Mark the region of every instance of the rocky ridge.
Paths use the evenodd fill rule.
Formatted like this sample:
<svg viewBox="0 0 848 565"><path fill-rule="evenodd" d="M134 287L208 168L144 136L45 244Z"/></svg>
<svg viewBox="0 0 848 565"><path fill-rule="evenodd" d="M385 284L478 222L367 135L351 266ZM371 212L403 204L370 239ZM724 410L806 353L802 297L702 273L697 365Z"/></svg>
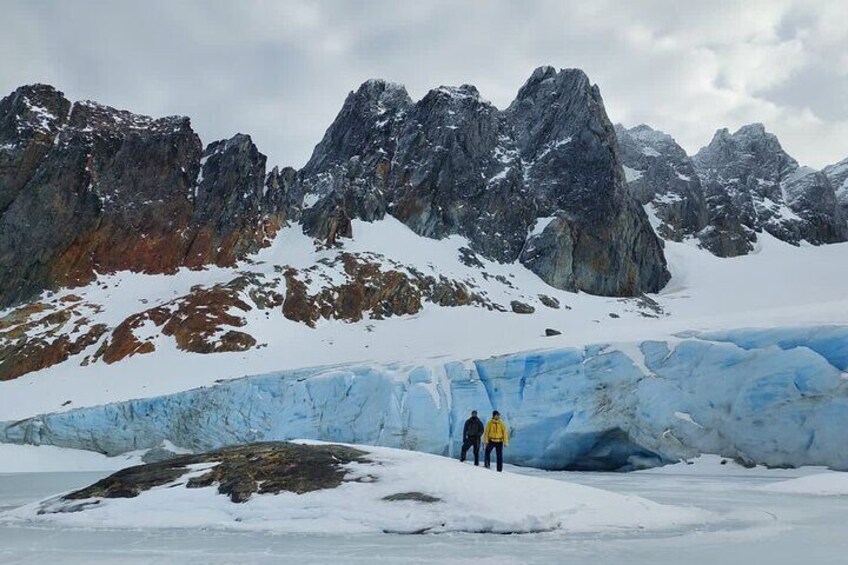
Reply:
<svg viewBox="0 0 848 565"><path fill-rule="evenodd" d="M88 101L73 103L48 85L23 86L0 102L0 306L15 305L0 314L0 380L11 379L68 361L109 364L156 351L157 338L171 338L178 350L195 353L240 352L264 347L247 322L258 313L314 326L325 320L357 321L418 314L426 305L475 307L530 315L538 308L559 308L559 301L534 291L528 295L502 275L488 275L486 262L521 263L553 287L616 296L660 289L668 278L661 246L649 223L667 240L693 240L721 257L748 253L761 230L789 242L827 243L847 238L844 212L848 166L844 161L818 172L800 167L760 125L747 126L733 134L721 129L708 147L692 158L667 135L645 126L611 128L599 91L579 69L537 68L507 110L498 110L472 86L438 87L415 103L401 85L371 79L350 95L303 170L275 167L266 175L266 160L246 134L202 146L187 117L148 118ZM419 235L437 240L458 235L468 240L457 259L478 272L457 277L409 260L388 260L376 252L347 250L355 219L372 221L394 216ZM98 287L98 274L127 270L162 274L212 265L231 267L229 275L111 315L108 302L83 298L61 287ZM282 262L260 269L249 256L269 243L289 220L327 253L313 264L295 266ZM491 278L509 292L494 299L484 288ZM639 315L659 316L643 295ZM59 289L60 293L33 298L44 289Z"/></svg>
<svg viewBox="0 0 848 565"><path fill-rule="evenodd" d="M77 512L89 505L100 503L95 499L122 498L133 498L148 490L173 483L201 467L203 471L196 476L190 476L184 483L188 489L216 486L219 494L228 496L233 503L245 503L255 494L276 494L283 492L301 494L318 490L336 488L344 482L349 472L344 466L353 462L368 462L365 452L341 445L305 445L283 442L263 442L228 447L201 454L183 455L158 462L125 468L87 487L62 496L61 501L88 501L73 505L65 505L61 512ZM47 507L43 512L51 512Z"/></svg>
<svg viewBox="0 0 848 565"><path fill-rule="evenodd" d="M392 214L420 235L439 239L455 233L469 239L473 251L504 263L518 260L554 287L606 295L631 295L659 290L669 278L661 246L644 213L627 192L613 128L606 115L600 93L581 70L540 67L530 77L508 109L500 111L482 97L474 86L438 87L414 104L402 86L382 81L368 81L351 94L306 166L299 172L298 191L304 195L301 214L306 233L332 242L349 234L350 218L373 220ZM555 218L536 230L541 218Z"/></svg>
<svg viewBox="0 0 848 565"><path fill-rule="evenodd" d="M848 224L837 203L834 189L826 174L802 167L782 149L778 140L760 124L750 124L731 134L726 128L717 131L711 142L692 158L704 188L709 216L707 228L699 235L703 246L719 256L734 256L752 251L757 233L765 231L779 239L796 245L803 240L813 244L835 243L848 240Z"/></svg>
<svg viewBox="0 0 848 565"><path fill-rule="evenodd" d="M324 320L355 322L419 314L427 304L443 307L473 306L503 312L508 312L509 304L491 296L484 286L490 280L517 298L555 309L560 307L559 302L547 296L527 297L506 279L489 275L480 262L480 276L448 277L431 267L403 263L372 252L353 252L341 249L323 250L322 255L312 265L295 267L287 264L245 264L244 268L225 271L219 275L220 282L194 285L186 292L150 305L146 299L116 314L108 303L84 298L72 292L48 297L9 310L0 320L0 381L11 379L74 359L83 366L95 363L113 364L134 356L155 353L165 337L179 351L202 354L246 351L266 347L253 333L257 318L279 323L286 320L312 327ZM112 293L108 284L94 283L79 290L84 295L90 294L93 287ZM116 286L114 293L127 292Z"/></svg>
<svg viewBox="0 0 848 565"><path fill-rule="evenodd" d="M0 102L0 307L30 299L43 290L92 282L96 273L128 270L155 273L172 272L181 266L228 265L267 244L285 220L285 174L274 185L265 186L265 159L245 134L211 144L204 150L187 117L149 118L87 101L71 103L57 90L44 84L21 87Z"/></svg>
<svg viewBox="0 0 848 565"><path fill-rule="evenodd" d="M825 167L822 171L830 182L836 193L837 200L843 212L843 216L848 217L848 157L838 163Z"/></svg>
<svg viewBox="0 0 848 565"><path fill-rule="evenodd" d="M635 198L644 206L650 206L659 223L655 226L659 235L668 240L679 241L695 236L707 226L708 214L702 186L691 159L671 136L643 125L628 129L618 124L616 130L628 187Z"/></svg>
<svg viewBox="0 0 848 565"><path fill-rule="evenodd" d="M835 189L848 173L837 164L820 171L801 166L783 150L775 136L767 132L761 124L751 124L731 134L725 129L719 130L709 145L692 158L669 136L644 125L629 129L617 125L617 132L629 188L633 194L655 217L655 228L664 239L679 241L689 238L716 255L726 257L745 254L753 250L758 233L766 232L796 246L802 241L816 245L845 241L848 237L848 224Z"/></svg>

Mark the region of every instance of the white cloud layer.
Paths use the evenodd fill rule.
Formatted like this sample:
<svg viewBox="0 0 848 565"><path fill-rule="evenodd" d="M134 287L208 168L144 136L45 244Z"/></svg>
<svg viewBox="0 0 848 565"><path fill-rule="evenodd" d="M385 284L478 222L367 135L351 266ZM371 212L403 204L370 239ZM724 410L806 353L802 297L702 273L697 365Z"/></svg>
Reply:
<svg viewBox="0 0 848 565"><path fill-rule="evenodd" d="M507 0L362 1L342 1L142 2L6 0L0 17L0 45L7 64L0 67L0 91L4 94L25 83L52 83L73 99L87 98L151 115L187 114L205 142L242 132L251 134L272 164L302 166L339 109L346 94L367 78L381 77L405 84L415 99L438 85L472 83L499 107L505 107L536 66L582 67L601 88L611 119L631 126L643 122L672 134L690 153L707 143L716 129L758 121L778 135L786 149L802 163L820 167L848 156L848 3L843 0L715 0L697 3L662 0L621 0L512 2Z"/></svg>

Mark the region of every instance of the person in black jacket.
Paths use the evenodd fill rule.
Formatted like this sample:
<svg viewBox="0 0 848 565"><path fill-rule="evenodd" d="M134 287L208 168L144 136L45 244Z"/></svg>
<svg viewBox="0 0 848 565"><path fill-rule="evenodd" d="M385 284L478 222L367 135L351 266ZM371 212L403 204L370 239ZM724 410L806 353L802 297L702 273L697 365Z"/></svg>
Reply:
<svg viewBox="0 0 848 565"><path fill-rule="evenodd" d="M466 460L466 455L469 448L473 447L474 461L475 466L479 466L479 457L481 438L484 432L484 425L477 415L477 411L473 410L469 419L465 422L463 434L463 444L461 452L460 461L463 462Z"/></svg>

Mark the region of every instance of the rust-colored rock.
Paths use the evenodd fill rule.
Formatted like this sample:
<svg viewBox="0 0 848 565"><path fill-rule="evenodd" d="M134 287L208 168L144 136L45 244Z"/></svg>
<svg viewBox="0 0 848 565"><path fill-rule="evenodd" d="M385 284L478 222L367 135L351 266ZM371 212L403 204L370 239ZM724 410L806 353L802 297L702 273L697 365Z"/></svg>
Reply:
<svg viewBox="0 0 848 565"><path fill-rule="evenodd" d="M367 316L373 319L381 319L394 316L415 314L421 310L425 301L445 306L457 306L473 304L489 308L496 307L479 295L470 291L465 284L442 277L426 276L416 271L404 269L399 265L395 268L384 270L382 264L351 253L343 253L331 263L322 264L300 271L290 268L285 273L287 288L286 299L283 305L283 313L286 318L313 326L321 318L356 322ZM338 268L339 261L348 279L345 283L325 285L320 291L311 295L306 284L319 275L323 267Z"/></svg>
<svg viewBox="0 0 848 565"><path fill-rule="evenodd" d="M246 134L211 144L204 150L187 117L150 118L89 102L69 103L60 92L44 84L22 87L0 102L0 301L0 308L30 299L43 290L86 284L94 280L95 274L126 270L151 273L172 273L180 267L227 266L267 245L285 222L291 174L277 171L272 184L265 185L266 160Z"/></svg>
<svg viewBox="0 0 848 565"><path fill-rule="evenodd" d="M17 309L0 320L0 381L8 380L61 363L98 342L108 329L104 324L90 324L81 309L70 306L57 310L45 303L35 303Z"/></svg>

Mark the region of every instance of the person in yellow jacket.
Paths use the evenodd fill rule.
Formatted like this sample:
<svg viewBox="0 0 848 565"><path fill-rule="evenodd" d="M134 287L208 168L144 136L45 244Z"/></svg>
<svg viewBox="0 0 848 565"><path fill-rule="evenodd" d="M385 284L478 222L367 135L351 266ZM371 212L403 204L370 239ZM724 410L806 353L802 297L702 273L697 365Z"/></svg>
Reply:
<svg viewBox="0 0 848 565"><path fill-rule="evenodd" d="M496 410L492 413L492 418L486 423L483 439L485 446L484 464L487 469L490 468L490 458L493 448L496 453L496 461L497 471L501 472L503 468L503 448L509 445L509 434L507 426L500 418L500 413Z"/></svg>

